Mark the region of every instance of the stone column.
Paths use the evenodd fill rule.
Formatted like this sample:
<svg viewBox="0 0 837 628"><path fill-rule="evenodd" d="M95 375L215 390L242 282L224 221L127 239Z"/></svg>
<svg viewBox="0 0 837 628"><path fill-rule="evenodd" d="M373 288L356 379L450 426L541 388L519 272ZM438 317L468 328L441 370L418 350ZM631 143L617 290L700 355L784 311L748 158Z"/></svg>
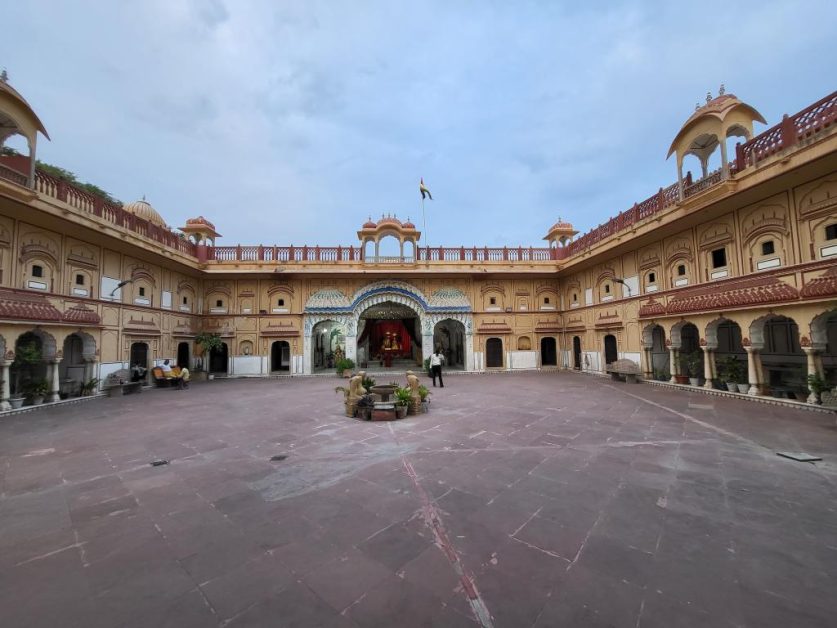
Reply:
<svg viewBox="0 0 837 628"><path fill-rule="evenodd" d="M644 377L647 379L653 379L653 363L652 348L643 346L643 354L645 357L645 362Z"/></svg>
<svg viewBox="0 0 837 628"><path fill-rule="evenodd" d="M818 351L813 347L802 347L802 348L806 355L807 361L807 376L816 375L820 375L819 371L817 357ZM813 404L817 404L818 400L817 396L814 392L809 390L809 394L807 398L807 402Z"/></svg>
<svg viewBox="0 0 837 628"><path fill-rule="evenodd" d="M676 383L675 375L679 375L679 371L678 350L673 346L669 348L670 356L670 360L671 376L670 383Z"/></svg>
<svg viewBox="0 0 837 628"><path fill-rule="evenodd" d="M709 389L713 389L714 387L712 380L715 374L714 351L712 347L705 346L701 347L704 353L704 374L705 382L703 387Z"/></svg>
<svg viewBox="0 0 837 628"><path fill-rule="evenodd" d="M50 384L50 388L46 398L46 402L55 402L60 400L59 392L60 388L59 371L59 360L54 360L48 363L47 372L47 380Z"/></svg>
<svg viewBox="0 0 837 628"><path fill-rule="evenodd" d="M753 396L757 396L760 394L759 387L759 380L757 373L759 365L758 362L758 351L755 347L749 346L745 346L744 348L747 353L748 369L748 382L750 386L748 392L749 395Z"/></svg>
<svg viewBox="0 0 837 628"><path fill-rule="evenodd" d="M2 392L0 392L0 411L10 410L11 406L9 401L10 395L10 369L11 361L3 360L0 364L0 368L2 368Z"/></svg>

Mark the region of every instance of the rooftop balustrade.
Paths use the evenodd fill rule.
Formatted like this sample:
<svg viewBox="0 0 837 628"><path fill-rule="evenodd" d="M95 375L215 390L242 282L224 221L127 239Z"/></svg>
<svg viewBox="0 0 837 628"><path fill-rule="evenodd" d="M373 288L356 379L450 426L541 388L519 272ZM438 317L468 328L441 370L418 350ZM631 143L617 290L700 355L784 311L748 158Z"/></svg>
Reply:
<svg viewBox="0 0 837 628"><path fill-rule="evenodd" d="M513 247L417 247L415 258L393 257L365 257L359 246L252 246L200 247L172 231L149 222L100 197L91 194L67 182L37 169L34 188L41 195L62 201L80 213L95 216L113 225L149 238L183 254L195 257L201 262L271 262L287 264L312 262L323 263L398 263L425 262L522 263L545 262L563 259L581 253L607 238L630 228L637 223L721 183L728 177L734 177L774 155L814 138L832 128L837 118L837 91L792 116L785 116L780 123L736 147L735 161L728 165L727 172L719 169L693 183L689 174L681 191L676 183L660 189L653 195L584 234L564 247L553 248ZM29 178L17 170L0 163L0 179L25 187Z"/></svg>

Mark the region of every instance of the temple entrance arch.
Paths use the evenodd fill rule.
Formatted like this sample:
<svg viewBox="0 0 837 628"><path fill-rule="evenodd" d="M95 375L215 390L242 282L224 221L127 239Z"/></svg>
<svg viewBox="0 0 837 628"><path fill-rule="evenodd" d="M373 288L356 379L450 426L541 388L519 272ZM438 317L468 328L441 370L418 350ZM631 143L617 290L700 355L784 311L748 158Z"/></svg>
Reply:
<svg viewBox="0 0 837 628"><path fill-rule="evenodd" d="M465 325L460 321L448 318L437 322L434 328L433 345L433 350L440 348L442 353L445 357L445 364L447 368L454 368L465 369Z"/></svg>
<svg viewBox="0 0 837 628"><path fill-rule="evenodd" d="M360 368L372 370L383 369L392 369L398 371L410 370L421 364L423 356L420 309L412 307L408 304L391 300L379 301L372 303L358 315L356 348L357 362Z"/></svg>
<svg viewBox="0 0 837 628"><path fill-rule="evenodd" d="M317 369L314 351L317 341L315 329L321 323L330 320L340 324L345 331L345 356L364 368L380 367L382 346L388 330L391 344L392 338L396 338L399 346L392 351L405 369L419 367L433 349L435 326L446 319L461 323L464 328L464 368L469 371L474 366L472 308L468 298L459 288L443 287L426 296L416 286L404 281L386 280L371 283L361 287L351 297L336 288L321 289L310 295L304 308L304 373L312 373ZM403 327L391 322L391 329L369 322L401 320ZM375 328L384 335L377 337L373 335Z"/></svg>

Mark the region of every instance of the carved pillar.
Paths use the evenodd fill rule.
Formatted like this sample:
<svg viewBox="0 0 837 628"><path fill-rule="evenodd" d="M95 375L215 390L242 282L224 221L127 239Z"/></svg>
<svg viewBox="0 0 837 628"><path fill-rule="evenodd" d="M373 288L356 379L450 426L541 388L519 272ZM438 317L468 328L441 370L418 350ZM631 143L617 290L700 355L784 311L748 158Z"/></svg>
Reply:
<svg viewBox="0 0 837 628"><path fill-rule="evenodd" d="M759 387L759 378L757 374L759 368L758 351L755 347L749 346L745 346L744 348L747 353L748 371L748 382L750 386L748 394L752 396L756 396L760 394Z"/></svg>
<svg viewBox="0 0 837 628"><path fill-rule="evenodd" d="M10 410L11 406L9 402L10 392L10 369L11 361L3 360L0 364L0 368L2 368L2 392L0 392L0 411Z"/></svg>
<svg viewBox="0 0 837 628"><path fill-rule="evenodd" d="M653 364L652 347L643 346L643 354L645 357L645 362L644 377L647 379L653 379Z"/></svg>
<svg viewBox="0 0 837 628"><path fill-rule="evenodd" d="M807 376L819 375L818 361L817 358L818 351L814 347L808 346L803 346L802 348L806 355L807 361ZM809 395L807 398L807 402L813 404L817 404L819 400L817 394L809 390Z"/></svg>
<svg viewBox="0 0 837 628"><path fill-rule="evenodd" d="M676 383L676 375L679 375L679 370L678 349L670 345L669 350L670 354L670 358L671 376L670 383Z"/></svg>
<svg viewBox="0 0 837 628"><path fill-rule="evenodd" d="M55 402L60 400L59 392L60 388L59 373L59 360L54 360L48 363L47 372L47 380L49 384L49 391L46 398L46 402Z"/></svg>
<svg viewBox="0 0 837 628"><path fill-rule="evenodd" d="M705 382L703 387L709 389L714 389L713 381L712 381L715 375L714 349L708 346L703 346L702 349L704 353L704 374Z"/></svg>

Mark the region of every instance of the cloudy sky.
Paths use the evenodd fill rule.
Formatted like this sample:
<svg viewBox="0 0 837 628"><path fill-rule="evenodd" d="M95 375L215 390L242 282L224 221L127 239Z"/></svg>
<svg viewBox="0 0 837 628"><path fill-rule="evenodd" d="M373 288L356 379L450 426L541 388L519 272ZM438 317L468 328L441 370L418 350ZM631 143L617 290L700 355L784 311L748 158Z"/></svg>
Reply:
<svg viewBox="0 0 837 628"><path fill-rule="evenodd" d="M40 158L68 169L126 202L145 196L172 226L202 213L226 236L218 244L354 244L356 230L367 217L390 213L421 223L418 178L423 176L435 199L427 204L427 234L430 245L536 245L560 215L584 232L676 179L675 164L664 159L673 135L710 89L716 95L720 83L759 110L771 124L835 90L837 4L832 1L568 2L411 1L139 0L133 2L32 0L5 3L0 65L39 114L53 139L38 146Z"/></svg>

